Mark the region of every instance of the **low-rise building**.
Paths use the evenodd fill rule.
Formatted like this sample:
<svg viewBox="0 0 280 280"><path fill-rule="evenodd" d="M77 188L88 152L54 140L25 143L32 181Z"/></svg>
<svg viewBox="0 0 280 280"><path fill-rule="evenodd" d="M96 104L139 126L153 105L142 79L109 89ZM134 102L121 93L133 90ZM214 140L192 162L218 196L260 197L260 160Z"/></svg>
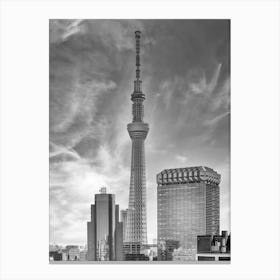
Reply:
<svg viewBox="0 0 280 280"><path fill-rule="evenodd" d="M157 259L157 252L158 252L157 248L157 244L143 244L141 247L140 253L145 255L145 256L149 257L149 260L152 261L156 259Z"/></svg>
<svg viewBox="0 0 280 280"><path fill-rule="evenodd" d="M67 258L68 261L76 261L80 260L80 251L79 246L75 245L67 245L65 249L66 250Z"/></svg>
<svg viewBox="0 0 280 280"><path fill-rule="evenodd" d="M172 261L173 259L173 254L174 250L179 248L180 242L177 240L168 239L166 240L160 240L158 244L158 260L161 261Z"/></svg>
<svg viewBox="0 0 280 280"><path fill-rule="evenodd" d="M144 255L146 254L125 254L125 261L149 261L149 257L147 256Z"/></svg>
<svg viewBox="0 0 280 280"><path fill-rule="evenodd" d="M197 236L197 249L196 260L199 261L230 261L230 236L227 231L222 231L221 235L201 235Z"/></svg>

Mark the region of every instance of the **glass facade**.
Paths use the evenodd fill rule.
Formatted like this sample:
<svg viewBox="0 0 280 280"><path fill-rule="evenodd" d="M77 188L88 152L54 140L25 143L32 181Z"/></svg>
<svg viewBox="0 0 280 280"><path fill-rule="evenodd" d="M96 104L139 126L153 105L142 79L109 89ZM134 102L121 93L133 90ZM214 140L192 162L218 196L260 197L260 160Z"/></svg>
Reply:
<svg viewBox="0 0 280 280"><path fill-rule="evenodd" d="M126 234L127 219L127 211L129 210L121 210L121 219L120 217L122 224L123 222L123 238L124 240L126 239L125 232Z"/></svg>
<svg viewBox="0 0 280 280"><path fill-rule="evenodd" d="M162 171L157 177L158 189L157 187L158 215L158 240L168 240L170 239L179 241L180 247L184 249L184 260L195 260L195 256L197 248L197 236L208 233L215 234L219 232L219 189L220 175L211 169L206 167L194 167L192 168L171 169Z"/></svg>
<svg viewBox="0 0 280 280"><path fill-rule="evenodd" d="M113 260L115 257L114 250L115 242L114 238L115 228L115 196L111 194L97 194L95 197L96 219L96 256L98 261L107 260Z"/></svg>
<svg viewBox="0 0 280 280"><path fill-rule="evenodd" d="M87 260L90 261L114 261L112 260L123 261L123 223L119 221L119 205L115 204L115 194L107 194L105 188L101 188L101 193L95 195L95 204L91 206L91 221L87 223L87 245L88 249L87 254Z"/></svg>
<svg viewBox="0 0 280 280"><path fill-rule="evenodd" d="M103 192L95 195L95 204L91 206L91 221L87 223L87 237L88 247L87 260L92 261L104 261L115 260L116 256L116 227L118 223L119 206L115 204L115 195L111 194L106 194L103 189ZM122 242L122 232L118 233L119 240ZM122 243L117 247L122 247Z"/></svg>
<svg viewBox="0 0 280 280"><path fill-rule="evenodd" d="M89 222L87 222L87 244L88 248L87 255L87 260L91 261L95 261L96 260L96 256L95 251L96 251L95 234L95 227L96 229L95 222L95 205L91 205L91 221Z"/></svg>
<svg viewBox="0 0 280 280"><path fill-rule="evenodd" d="M220 192L219 187L218 187L214 185L208 184L206 190L206 234L219 234L220 228L219 229L220 213Z"/></svg>

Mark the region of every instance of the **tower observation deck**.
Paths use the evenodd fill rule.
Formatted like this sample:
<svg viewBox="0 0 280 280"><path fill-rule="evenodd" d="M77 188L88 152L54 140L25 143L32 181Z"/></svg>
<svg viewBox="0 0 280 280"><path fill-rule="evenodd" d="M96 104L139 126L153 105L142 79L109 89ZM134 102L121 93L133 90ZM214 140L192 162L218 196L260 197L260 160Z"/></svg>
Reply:
<svg viewBox="0 0 280 280"><path fill-rule="evenodd" d="M145 162L145 151L144 142L149 130L148 124L143 122L144 114L144 107L143 103L145 99L145 95L142 91L142 82L140 78L140 40L141 34L140 30L135 32L136 46L136 78L134 82L134 90L131 96L132 103L132 113L133 117L132 122L127 125L127 129L132 142L131 165L131 171L129 195L129 201L127 217L127 222L125 238L124 242L146 244L147 242L147 228L146 205L146 185Z"/></svg>

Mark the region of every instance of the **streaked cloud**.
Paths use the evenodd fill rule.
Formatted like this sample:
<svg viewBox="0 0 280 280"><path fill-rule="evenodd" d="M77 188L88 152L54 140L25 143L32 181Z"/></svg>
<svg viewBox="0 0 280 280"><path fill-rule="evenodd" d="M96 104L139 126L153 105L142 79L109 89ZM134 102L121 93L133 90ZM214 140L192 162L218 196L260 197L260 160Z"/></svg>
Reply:
<svg viewBox="0 0 280 280"><path fill-rule="evenodd" d="M221 64L218 64L218 65L214 72L213 76L209 82L206 81L206 79L205 72L202 71L201 75L199 78L198 82L189 81L188 85L189 91L189 93L198 94L209 94L211 95L215 89L216 88L220 72L221 66Z"/></svg>
<svg viewBox="0 0 280 280"><path fill-rule="evenodd" d="M226 113L223 113L213 118L214 119L205 120L204 123L206 126L213 126L215 125L221 120L225 117L229 115L229 112L224 112Z"/></svg>

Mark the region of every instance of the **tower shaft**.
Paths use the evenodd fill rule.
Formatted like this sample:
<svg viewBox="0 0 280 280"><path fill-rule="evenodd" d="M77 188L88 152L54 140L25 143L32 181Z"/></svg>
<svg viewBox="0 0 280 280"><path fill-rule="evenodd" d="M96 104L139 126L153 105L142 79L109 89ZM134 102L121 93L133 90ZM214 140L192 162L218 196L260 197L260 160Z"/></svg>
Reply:
<svg viewBox="0 0 280 280"><path fill-rule="evenodd" d="M146 205L146 185L145 162L145 151L144 142L149 130L148 124L143 122L144 112L144 108L143 101L145 100L145 96L142 92L142 82L140 79L140 40L141 34L140 30L135 32L136 46L136 79L134 82L134 91L131 96L131 99L133 103L132 108L132 113L133 117L132 122L128 124L127 128L132 142L131 165L131 173L129 195L129 201L127 217L127 224L125 237L125 242L137 242L141 244L147 244L147 228Z"/></svg>

